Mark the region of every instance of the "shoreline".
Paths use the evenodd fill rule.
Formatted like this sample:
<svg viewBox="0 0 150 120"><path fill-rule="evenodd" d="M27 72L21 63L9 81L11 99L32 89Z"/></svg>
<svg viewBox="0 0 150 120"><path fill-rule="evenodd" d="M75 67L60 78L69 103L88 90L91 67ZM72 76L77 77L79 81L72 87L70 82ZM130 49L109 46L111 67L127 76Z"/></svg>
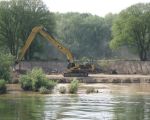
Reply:
<svg viewBox="0 0 150 120"><path fill-rule="evenodd" d="M38 92L30 91L26 91L22 90L20 84L7 84L7 93L5 94L0 95L3 96L23 96L21 95L30 96L49 96L54 95L58 96L67 95L71 96L78 95L90 95L94 94L101 95L106 93L115 94L120 94L120 90L122 91L121 93L125 94L129 92L130 90L130 94L146 94L150 95L150 84L142 83L132 83L134 84L127 83L119 84L107 83L109 84L101 83L95 83L91 84L87 83L80 83L79 88L77 94L71 94L67 93L63 94L59 93L59 88L60 86L64 86L64 87L68 88L69 83L58 83L58 84L55 88L53 92L49 94L41 94ZM89 87L90 88L92 87L96 90L98 90L98 92L94 93L87 94L86 91Z"/></svg>

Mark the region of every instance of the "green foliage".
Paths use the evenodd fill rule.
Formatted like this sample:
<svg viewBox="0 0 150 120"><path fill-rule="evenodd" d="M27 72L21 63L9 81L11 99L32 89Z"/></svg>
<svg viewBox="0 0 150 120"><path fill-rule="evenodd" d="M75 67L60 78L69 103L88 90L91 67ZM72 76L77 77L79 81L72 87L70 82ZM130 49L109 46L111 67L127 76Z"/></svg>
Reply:
<svg viewBox="0 0 150 120"><path fill-rule="evenodd" d="M41 87L45 87L46 89L51 90L56 86L57 82L56 82L52 80L48 80L45 75L43 71L42 70L42 69L35 68L29 73L26 74L28 75L22 75L20 79L21 85L21 87L25 90L29 90L38 91Z"/></svg>
<svg viewBox="0 0 150 120"><path fill-rule="evenodd" d="M62 85L59 89L59 93L64 94L66 93L66 88L63 86Z"/></svg>
<svg viewBox="0 0 150 120"><path fill-rule="evenodd" d="M109 42L111 35L111 29L110 31L111 23L111 17L113 20L113 15L109 16L109 20L105 21L105 19L101 17L97 16L94 16L90 14L69 13L68 13L66 14L55 14L56 18L56 31L58 39L66 46L71 49L71 50L75 55L75 57L79 59L80 58L84 56L87 57L93 58L103 57L107 57L110 52L108 51L110 51L109 47L107 43Z"/></svg>
<svg viewBox="0 0 150 120"><path fill-rule="evenodd" d="M27 91L28 90L32 90L32 79L29 73L26 74L28 75L21 75L20 79L21 87L22 89Z"/></svg>
<svg viewBox="0 0 150 120"><path fill-rule="evenodd" d="M89 87L86 89L86 93L88 93L86 94L93 93L95 92L95 88L93 87Z"/></svg>
<svg viewBox="0 0 150 120"><path fill-rule="evenodd" d="M69 88L69 93L73 94L77 93L79 85L79 81L75 79L70 83Z"/></svg>
<svg viewBox="0 0 150 120"><path fill-rule="evenodd" d="M110 46L112 49L116 49L122 46L128 46L128 47L130 50L135 52L138 53L140 59L143 60L147 60L147 56L149 52L150 48L150 13L150 3L143 4L141 3L139 4L137 4L130 7L120 13L117 18L113 25L112 29L112 33L113 37L112 41L110 42Z"/></svg>
<svg viewBox="0 0 150 120"><path fill-rule="evenodd" d="M57 84L57 82L53 80L48 80L44 83L47 83L45 85L47 89L52 90Z"/></svg>
<svg viewBox="0 0 150 120"><path fill-rule="evenodd" d="M9 54L2 52L0 54L0 79L4 79L6 81L10 81L11 77L10 72L10 66L12 65L13 61L13 56Z"/></svg>
<svg viewBox="0 0 150 120"><path fill-rule="evenodd" d="M31 71L30 75L31 74L30 76L32 77L32 88L34 91L38 91L39 88L44 85L45 86L47 79L45 75L42 70L43 69L39 69L35 68Z"/></svg>
<svg viewBox="0 0 150 120"><path fill-rule="evenodd" d="M7 1L0 1L0 45L4 46L9 49L10 53L16 57L19 52L20 48L23 46L33 27L40 25L44 26L49 30L50 34L54 34L62 44L71 50L74 54L77 59L79 59L83 56L93 58L98 58L107 57L111 55L111 51L108 46L108 43L111 38L111 27L114 17L113 13L108 15L104 18L97 16L89 14L71 13L64 14L54 13L49 12L48 9L42 1L43 0L11 0ZM52 59L49 55L49 51L57 58L62 59L61 54L43 40L43 37L37 36L33 42L25 55L25 60L29 60L45 59L43 60Z"/></svg>
<svg viewBox="0 0 150 120"><path fill-rule="evenodd" d="M11 0L7 1L0 1L0 44L4 46L9 49L10 53L16 57L19 50L24 44L27 38L33 27L40 25L46 26L49 31L52 32L55 24L53 19L53 15L50 13L48 9L45 5L42 0ZM35 40L31 46L28 53L25 56L25 60L28 56L28 58L31 58L35 55L32 53L37 52L42 52L42 50L44 42L40 43L42 42L39 43L39 41ZM37 39L43 39L38 36L37 35Z"/></svg>
<svg viewBox="0 0 150 120"><path fill-rule="evenodd" d="M41 87L39 90L40 93L43 94L48 94L50 91L45 87Z"/></svg>
<svg viewBox="0 0 150 120"><path fill-rule="evenodd" d="M4 79L0 79L0 94L2 94L6 92L6 83Z"/></svg>
<svg viewBox="0 0 150 120"><path fill-rule="evenodd" d="M102 58L110 58L117 54L109 48L109 41L110 43L110 47L116 49L121 47L119 46L129 46L125 49L130 49L134 54L138 54L142 61L143 60L147 59L148 52L150 48L149 45L150 44L149 39L150 35L148 34L150 30L149 25L149 9L150 4L139 4L132 6L125 10L120 13L119 16L112 14L108 14L104 17L101 17L89 14L71 13L64 14L56 13L50 13L48 9L42 1L43 0L11 0L7 1L0 1L0 45L8 49L9 49L10 53L16 57L20 49L24 44L29 34L34 26L43 25L49 30L50 34L54 34L55 37L65 46L71 50L77 60L84 56L88 58L95 58L93 59ZM33 42L25 55L25 60L29 59L35 60L40 59L45 60L50 59L62 59L61 53L54 49L55 48L47 43L49 42L43 41L43 37L37 36ZM49 52L51 52L51 56L55 56L52 58L49 56ZM111 38L113 40L110 42ZM120 53L120 51L116 52ZM120 54L116 55L119 56Z"/></svg>

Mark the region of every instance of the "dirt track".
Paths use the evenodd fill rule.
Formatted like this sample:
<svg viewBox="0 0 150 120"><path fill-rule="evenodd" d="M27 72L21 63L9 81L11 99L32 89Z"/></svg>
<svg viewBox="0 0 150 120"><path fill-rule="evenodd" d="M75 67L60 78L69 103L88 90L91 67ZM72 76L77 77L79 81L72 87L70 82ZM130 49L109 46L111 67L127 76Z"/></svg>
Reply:
<svg viewBox="0 0 150 120"><path fill-rule="evenodd" d="M100 74L90 74L89 77L78 77L77 79L81 81L81 82L90 83L142 83L140 82L150 83L150 75L136 75L138 74L134 75L136 74L132 75L116 75ZM70 77L62 77L64 76L60 74L58 75L48 75L46 76L50 79L59 80L59 82L69 82L74 78Z"/></svg>

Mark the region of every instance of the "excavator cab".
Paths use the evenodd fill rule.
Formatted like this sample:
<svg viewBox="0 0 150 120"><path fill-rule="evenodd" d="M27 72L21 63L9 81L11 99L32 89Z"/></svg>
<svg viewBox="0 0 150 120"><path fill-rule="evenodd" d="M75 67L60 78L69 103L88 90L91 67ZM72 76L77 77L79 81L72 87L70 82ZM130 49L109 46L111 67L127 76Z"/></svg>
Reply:
<svg viewBox="0 0 150 120"><path fill-rule="evenodd" d="M67 69L69 69L75 67L76 65L77 64L73 63L68 62Z"/></svg>

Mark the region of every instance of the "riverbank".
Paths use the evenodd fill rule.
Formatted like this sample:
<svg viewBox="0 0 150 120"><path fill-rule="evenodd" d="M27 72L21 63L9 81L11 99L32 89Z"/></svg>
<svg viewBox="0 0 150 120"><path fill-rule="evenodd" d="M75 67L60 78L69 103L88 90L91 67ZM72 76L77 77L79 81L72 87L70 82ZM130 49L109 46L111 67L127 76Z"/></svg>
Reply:
<svg viewBox="0 0 150 120"><path fill-rule="evenodd" d="M85 90L82 90L82 86L84 88L91 86L94 87L95 85L101 88L105 88L102 86L106 85L106 86L112 83L115 85L115 84L121 86L124 84L125 84L125 85L129 83L130 84L139 83L143 84L144 83L148 85L150 85L149 82L150 84L150 75L119 75L115 74L117 75L99 74L90 74L89 77L75 77L77 78L71 77L63 77L63 75L61 74L56 75L57 74L53 75L46 75L46 77L50 80L54 80L58 82L58 83L57 87L61 85L65 86L67 88L68 83L69 83L74 79L80 80L79 81L81 85L80 86L80 90L85 92ZM20 84L7 84L7 92L9 93L16 92L14 93L20 92L24 92L21 87ZM79 93L83 93L81 92L79 91Z"/></svg>
<svg viewBox="0 0 150 120"><path fill-rule="evenodd" d="M100 74L90 74L89 77L78 77L74 79L76 79L80 81L82 83L150 83L150 75L136 75L138 74L134 75L136 74L132 75L116 75ZM60 74L58 75L47 75L47 76L49 79L58 81L60 83L70 83L74 78L70 77L62 77L64 76Z"/></svg>
<svg viewBox="0 0 150 120"><path fill-rule="evenodd" d="M91 84L85 83L80 83L79 88L77 93L78 95L81 94L86 94L86 90L89 88L93 87L94 88L96 92L95 94L101 94L108 93L108 92L112 94L112 93L117 94L119 93L119 95L121 90L123 93L138 94L149 94L150 96L150 84L144 83L135 83L131 84L127 83L116 84L108 83L109 84L101 83L95 83ZM21 94L29 96L35 95L33 96L40 95L44 95L39 93L40 92L24 91L22 90L20 84L7 84L7 94L3 94L5 95L10 94L15 95L19 95ZM57 85L52 93L53 94L45 94L48 95L63 95L59 93L59 90L60 86L64 86L64 87L68 88L68 83L61 83L57 84ZM67 92L66 95L69 95Z"/></svg>

